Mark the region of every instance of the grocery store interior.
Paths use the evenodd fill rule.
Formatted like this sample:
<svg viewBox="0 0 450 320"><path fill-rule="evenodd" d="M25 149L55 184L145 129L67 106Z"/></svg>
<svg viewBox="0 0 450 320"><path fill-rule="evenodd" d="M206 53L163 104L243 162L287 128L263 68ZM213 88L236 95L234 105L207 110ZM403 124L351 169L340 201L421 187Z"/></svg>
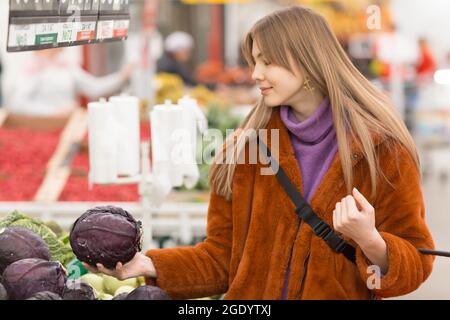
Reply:
<svg viewBox="0 0 450 320"><path fill-rule="evenodd" d="M450 2L445 0L198 0L131 0L126 11L82 15L79 24L87 28L60 46L63 18L32 14L25 18L10 13L12 1L0 1L0 223L28 220L49 227L65 254L59 252L66 263L73 263L67 235L75 220L85 211L96 206L111 205L121 206L144 224L144 248L166 248L196 244L204 240L209 197L208 164L202 163L182 169L157 191L143 182L151 173L148 155L153 154L153 161L163 138L159 134L182 125L182 117L158 114L156 106L179 105L172 108L188 106L195 116L197 137L204 129L219 129L225 136L227 129L235 129L253 107L261 95L241 52L241 40L257 20L274 11L295 4L310 6L327 19L350 58L364 76L390 97L414 139L420 154L427 222L438 250L450 251L450 112L450 41L448 37ZM413 293L392 299L450 299L450 257L436 257L432 273L428 280ZM101 139L118 133L117 144L112 149L123 157L113 163L98 146ZM117 114L100 113L101 104L113 104ZM112 298L120 284L109 283L114 289L104 290L104 299ZM25 31L24 19L28 19L41 28ZM110 31L106 23L115 19ZM65 16L64 24L70 23L70 16ZM129 127L120 127L119 122L128 123ZM111 179L112 165L116 170ZM127 285L137 286L137 281Z"/></svg>

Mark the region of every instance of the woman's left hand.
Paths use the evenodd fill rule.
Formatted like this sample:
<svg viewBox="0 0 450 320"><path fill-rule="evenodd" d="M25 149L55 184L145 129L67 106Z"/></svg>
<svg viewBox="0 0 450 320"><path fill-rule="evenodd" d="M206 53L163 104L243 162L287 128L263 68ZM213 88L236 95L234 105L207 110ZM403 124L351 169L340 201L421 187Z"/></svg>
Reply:
<svg viewBox="0 0 450 320"><path fill-rule="evenodd" d="M350 238L360 245L365 242L366 239L371 239L374 234L378 232L375 226L375 210L371 204L366 199L356 188L353 188L353 196L349 195L343 198L340 202L336 203L335 209L333 212L333 224L335 230Z"/></svg>

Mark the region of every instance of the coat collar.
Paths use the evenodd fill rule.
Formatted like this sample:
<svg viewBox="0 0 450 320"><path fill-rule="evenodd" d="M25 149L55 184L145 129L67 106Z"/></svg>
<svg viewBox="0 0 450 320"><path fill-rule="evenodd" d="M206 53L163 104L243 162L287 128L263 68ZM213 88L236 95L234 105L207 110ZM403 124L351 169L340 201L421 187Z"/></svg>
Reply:
<svg viewBox="0 0 450 320"><path fill-rule="evenodd" d="M301 173L295 155L293 147L291 143L288 130L285 126L280 116L280 107L275 107L272 111L271 117L266 127L268 129L267 138L267 146L271 151L271 129L278 129L279 137L279 142L278 155L278 162L292 182L303 195L303 190ZM321 209L325 211L333 197L344 184L344 178L340 158L337 152L328 170L319 185L314 194L310 204L313 209L317 211ZM355 166L363 157L362 146L354 140L351 140L352 165ZM385 140L380 134L374 134L371 135L376 147Z"/></svg>
<svg viewBox="0 0 450 320"><path fill-rule="evenodd" d="M271 140L270 129L279 129L279 152L280 156L295 156L294 150L291 143L288 130L284 124L281 118L280 113L280 107L275 107L273 111L270 119L266 127L269 131L268 132L267 143L270 150ZM350 138L351 142L351 148L352 160L354 166L358 161L364 157L361 144L357 140ZM373 132L372 137L375 146L377 146L385 140L385 137L378 133Z"/></svg>

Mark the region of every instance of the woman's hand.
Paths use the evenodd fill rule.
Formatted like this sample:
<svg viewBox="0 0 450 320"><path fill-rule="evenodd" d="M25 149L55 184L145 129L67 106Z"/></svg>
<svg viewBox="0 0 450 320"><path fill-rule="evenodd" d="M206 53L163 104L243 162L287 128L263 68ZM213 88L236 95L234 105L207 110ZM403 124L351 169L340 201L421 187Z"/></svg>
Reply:
<svg viewBox="0 0 450 320"><path fill-rule="evenodd" d="M118 262L115 269L109 269L105 267L101 264L97 263L96 267L91 266L84 262L83 261L83 266L88 270L93 273L98 273L100 272L114 277L120 280L124 280L129 278L133 278L141 276L148 277L156 277L156 271L152 261L150 258L143 254L138 252L129 262L123 265L121 262Z"/></svg>
<svg viewBox="0 0 450 320"><path fill-rule="evenodd" d="M355 187L353 190L353 196L349 195L336 204L336 208L333 212L333 222L335 230L352 239L358 244L365 255L373 264L379 267L382 274L386 274L388 270L389 265L387 247L386 243L376 228L375 223L375 209Z"/></svg>
<svg viewBox="0 0 450 320"><path fill-rule="evenodd" d="M353 196L349 195L336 204L335 209L333 212L333 224L335 230L352 239L359 244L365 242L365 239L372 237L376 233L378 233L375 226L375 211L373 207L359 191L355 188L353 188Z"/></svg>

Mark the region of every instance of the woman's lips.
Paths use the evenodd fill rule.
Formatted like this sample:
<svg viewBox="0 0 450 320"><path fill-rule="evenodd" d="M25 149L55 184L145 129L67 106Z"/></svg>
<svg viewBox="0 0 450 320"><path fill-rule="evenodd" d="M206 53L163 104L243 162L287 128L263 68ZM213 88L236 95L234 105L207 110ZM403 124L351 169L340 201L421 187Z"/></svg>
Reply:
<svg viewBox="0 0 450 320"><path fill-rule="evenodd" d="M260 90L261 90L261 94L263 95L267 95L273 87L267 87L265 88L261 87Z"/></svg>

